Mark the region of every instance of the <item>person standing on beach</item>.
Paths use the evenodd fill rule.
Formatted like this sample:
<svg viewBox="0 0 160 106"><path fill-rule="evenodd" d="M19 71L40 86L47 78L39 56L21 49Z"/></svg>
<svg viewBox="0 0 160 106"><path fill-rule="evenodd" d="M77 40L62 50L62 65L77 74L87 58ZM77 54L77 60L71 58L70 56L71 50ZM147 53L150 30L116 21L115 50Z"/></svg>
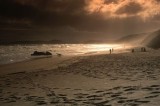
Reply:
<svg viewBox="0 0 160 106"><path fill-rule="evenodd" d="M112 50L110 49L109 51L111 55L112 51Z"/></svg>
<svg viewBox="0 0 160 106"><path fill-rule="evenodd" d="M144 47L142 47L141 50L141 52L146 52L146 48Z"/></svg>
<svg viewBox="0 0 160 106"><path fill-rule="evenodd" d="M144 46L143 52L146 52L146 48Z"/></svg>
<svg viewBox="0 0 160 106"><path fill-rule="evenodd" d="M112 49L112 53L114 51L113 47Z"/></svg>

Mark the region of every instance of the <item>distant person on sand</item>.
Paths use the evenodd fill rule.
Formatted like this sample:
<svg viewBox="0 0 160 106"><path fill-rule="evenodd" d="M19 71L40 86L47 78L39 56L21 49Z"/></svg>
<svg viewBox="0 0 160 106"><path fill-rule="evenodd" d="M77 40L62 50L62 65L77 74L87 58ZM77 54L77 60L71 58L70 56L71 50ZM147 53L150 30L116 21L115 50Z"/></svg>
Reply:
<svg viewBox="0 0 160 106"><path fill-rule="evenodd" d="M134 53L134 49L132 49L132 53Z"/></svg>
<svg viewBox="0 0 160 106"><path fill-rule="evenodd" d="M111 55L112 51L112 50L110 49L109 51Z"/></svg>
<svg viewBox="0 0 160 106"><path fill-rule="evenodd" d="M142 47L141 50L141 52L146 52L146 48L144 47Z"/></svg>
<svg viewBox="0 0 160 106"><path fill-rule="evenodd" d="M146 52L146 49L145 46L143 51Z"/></svg>
<svg viewBox="0 0 160 106"><path fill-rule="evenodd" d="M114 51L113 47L112 49L112 53Z"/></svg>

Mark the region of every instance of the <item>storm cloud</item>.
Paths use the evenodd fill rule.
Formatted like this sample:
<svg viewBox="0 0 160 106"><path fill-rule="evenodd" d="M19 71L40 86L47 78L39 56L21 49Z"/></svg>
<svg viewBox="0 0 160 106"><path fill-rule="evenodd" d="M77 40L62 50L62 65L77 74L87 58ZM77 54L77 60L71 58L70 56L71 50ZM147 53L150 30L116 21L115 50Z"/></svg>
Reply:
<svg viewBox="0 0 160 106"><path fill-rule="evenodd" d="M83 40L98 39L108 39L117 38L123 35L135 33L146 32L154 30L159 28L160 18L159 12L160 8L160 4L159 0L146 0L148 1L142 0L0 0L0 39L22 40L43 39L41 40L59 39L71 41Z"/></svg>

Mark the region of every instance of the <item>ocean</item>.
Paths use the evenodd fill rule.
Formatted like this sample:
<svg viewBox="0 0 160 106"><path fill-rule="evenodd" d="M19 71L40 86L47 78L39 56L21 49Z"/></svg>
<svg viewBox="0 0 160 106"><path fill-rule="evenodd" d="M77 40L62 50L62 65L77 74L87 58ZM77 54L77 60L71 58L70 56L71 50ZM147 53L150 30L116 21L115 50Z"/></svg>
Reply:
<svg viewBox="0 0 160 106"><path fill-rule="evenodd" d="M64 55L62 56L73 56L89 54L95 53L106 52L104 51L108 52L109 49L114 48L121 48L121 46L120 45L102 44L42 44L40 45L20 45L4 46L0 46L0 64L6 64L18 62L28 60L32 58L31 54L35 51L44 51L42 52L48 51L52 53L54 57L57 53Z"/></svg>

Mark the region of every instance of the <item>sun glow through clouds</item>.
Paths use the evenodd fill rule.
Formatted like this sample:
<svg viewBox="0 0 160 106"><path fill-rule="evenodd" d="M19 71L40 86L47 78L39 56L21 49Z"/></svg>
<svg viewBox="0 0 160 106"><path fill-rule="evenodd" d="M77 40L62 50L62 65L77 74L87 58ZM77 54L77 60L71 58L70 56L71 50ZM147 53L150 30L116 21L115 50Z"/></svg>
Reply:
<svg viewBox="0 0 160 106"><path fill-rule="evenodd" d="M113 18L123 18L137 16L141 17L143 19L151 18L156 15L160 14L159 9L160 11L160 2L157 0L116 0L86 0L86 2L87 6L85 8L86 12L87 10L89 14L95 13L99 13L103 15L106 18L112 17Z"/></svg>
<svg viewBox="0 0 160 106"><path fill-rule="evenodd" d="M83 49L81 49L84 53L91 52L96 52L100 53L103 52L107 52L107 54L109 50L112 49L116 50L123 49L124 46L120 44L90 44L86 45Z"/></svg>

